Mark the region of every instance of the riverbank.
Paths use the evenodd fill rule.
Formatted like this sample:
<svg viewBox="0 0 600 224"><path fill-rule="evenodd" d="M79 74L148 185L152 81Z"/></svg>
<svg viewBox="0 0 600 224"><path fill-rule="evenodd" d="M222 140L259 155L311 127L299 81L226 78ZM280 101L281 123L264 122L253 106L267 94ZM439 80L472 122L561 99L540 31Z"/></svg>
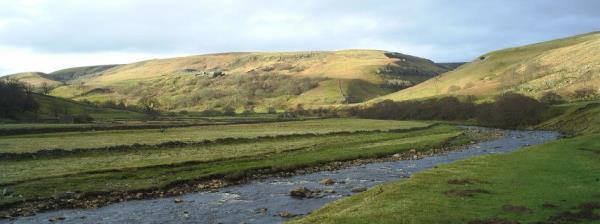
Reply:
<svg viewBox="0 0 600 224"><path fill-rule="evenodd" d="M469 159L445 165L416 174L407 181L393 182L355 196L336 201L301 219L291 223L370 223L373 219L380 223L470 223L474 224L493 223L593 223L600 222L600 180L598 174L600 170L600 134L556 140L546 144L533 146L506 155L492 155Z"/></svg>

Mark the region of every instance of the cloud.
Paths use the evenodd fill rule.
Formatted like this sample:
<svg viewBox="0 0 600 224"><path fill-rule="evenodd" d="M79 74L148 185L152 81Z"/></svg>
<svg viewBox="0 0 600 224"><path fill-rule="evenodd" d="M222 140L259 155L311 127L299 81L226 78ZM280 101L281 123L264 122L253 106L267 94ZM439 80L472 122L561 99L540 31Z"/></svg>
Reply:
<svg viewBox="0 0 600 224"><path fill-rule="evenodd" d="M0 69L12 71L23 70L36 70L51 71L74 63L64 60L81 57L89 60L74 60L85 64L99 64L104 55L111 54L128 55L115 58L106 62L118 63L144 55L155 56L179 55L234 51L331 50L353 48L369 48L403 52L440 61L465 61L491 50L566 36L600 29L600 16L597 12L600 2L595 0L552 1L532 0L527 1L507 0L480 1L470 0L449 2L438 0L412 1L383 0L379 1L339 0L305 0L301 1L273 0L238 1L232 0L185 0L177 1L155 0L109 0L103 1L49 0L32 0L18 1L0 0L0 47L12 49L21 53L20 61L0 62ZM41 56L53 61L54 66L37 61Z"/></svg>
<svg viewBox="0 0 600 224"><path fill-rule="evenodd" d="M35 52L28 49L0 47L0 58L8 60L0 60L0 74L10 74L16 71L22 72L27 71L41 71L50 72L65 68L92 65L123 63L129 63L161 57L173 57L182 55L159 55L135 52L129 52L125 53L119 52L96 52L91 54L87 53L69 53L59 54Z"/></svg>

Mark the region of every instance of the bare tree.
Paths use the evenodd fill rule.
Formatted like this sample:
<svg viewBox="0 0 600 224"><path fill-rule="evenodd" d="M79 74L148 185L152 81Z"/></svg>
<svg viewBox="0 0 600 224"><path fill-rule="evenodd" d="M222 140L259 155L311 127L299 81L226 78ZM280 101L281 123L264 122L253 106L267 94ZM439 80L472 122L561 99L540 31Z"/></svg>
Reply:
<svg viewBox="0 0 600 224"><path fill-rule="evenodd" d="M40 85L40 87L39 88L41 93L45 95L47 95L51 92L52 88L48 83L44 82Z"/></svg>

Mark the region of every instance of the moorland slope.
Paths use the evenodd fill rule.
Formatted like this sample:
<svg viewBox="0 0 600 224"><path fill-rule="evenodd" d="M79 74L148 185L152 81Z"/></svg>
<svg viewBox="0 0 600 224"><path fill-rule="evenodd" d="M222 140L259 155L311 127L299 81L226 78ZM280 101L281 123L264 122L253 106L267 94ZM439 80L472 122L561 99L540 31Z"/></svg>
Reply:
<svg viewBox="0 0 600 224"><path fill-rule="evenodd" d="M375 99L380 100L390 99L398 101L449 95L461 95L490 96L508 91L512 91L536 97L552 90L567 99L574 98L574 91L583 88L591 88L596 89L600 88L600 31L576 36L529 45L496 51L485 54L457 69L409 88Z"/></svg>

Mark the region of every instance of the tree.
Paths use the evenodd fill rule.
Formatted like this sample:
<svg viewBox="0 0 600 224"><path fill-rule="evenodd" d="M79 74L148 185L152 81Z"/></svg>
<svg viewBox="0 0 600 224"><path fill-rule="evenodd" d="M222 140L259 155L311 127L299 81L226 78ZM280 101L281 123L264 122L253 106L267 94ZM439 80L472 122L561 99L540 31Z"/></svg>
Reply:
<svg viewBox="0 0 600 224"><path fill-rule="evenodd" d="M277 111L275 107L270 106L270 107L267 108L267 113L269 114L273 114L277 113Z"/></svg>
<svg viewBox="0 0 600 224"><path fill-rule="evenodd" d="M478 112L478 120L483 123L500 127L517 127L535 124L540 122L542 119L542 112L546 109L546 105L532 98L519 94L510 92L499 96L496 98L496 102L482 105Z"/></svg>
<svg viewBox="0 0 600 224"><path fill-rule="evenodd" d="M229 106L225 107L223 110L223 114L226 116L232 116L236 115L235 109L233 107Z"/></svg>
<svg viewBox="0 0 600 224"><path fill-rule="evenodd" d="M141 106L142 112L148 115L150 115L154 117L158 115L159 113L159 109L160 105L159 101L155 98L150 96L144 96L146 97L142 97L138 102L139 105Z"/></svg>
<svg viewBox="0 0 600 224"><path fill-rule="evenodd" d="M47 95L51 92L52 88L48 83L44 82L40 85L39 90L40 88L40 93L45 94L43 95Z"/></svg>
<svg viewBox="0 0 600 224"><path fill-rule="evenodd" d="M35 99L32 92L30 87L22 83L17 80L8 78L10 79L0 80L0 117L16 119L24 112L37 112L39 108L39 104Z"/></svg>

